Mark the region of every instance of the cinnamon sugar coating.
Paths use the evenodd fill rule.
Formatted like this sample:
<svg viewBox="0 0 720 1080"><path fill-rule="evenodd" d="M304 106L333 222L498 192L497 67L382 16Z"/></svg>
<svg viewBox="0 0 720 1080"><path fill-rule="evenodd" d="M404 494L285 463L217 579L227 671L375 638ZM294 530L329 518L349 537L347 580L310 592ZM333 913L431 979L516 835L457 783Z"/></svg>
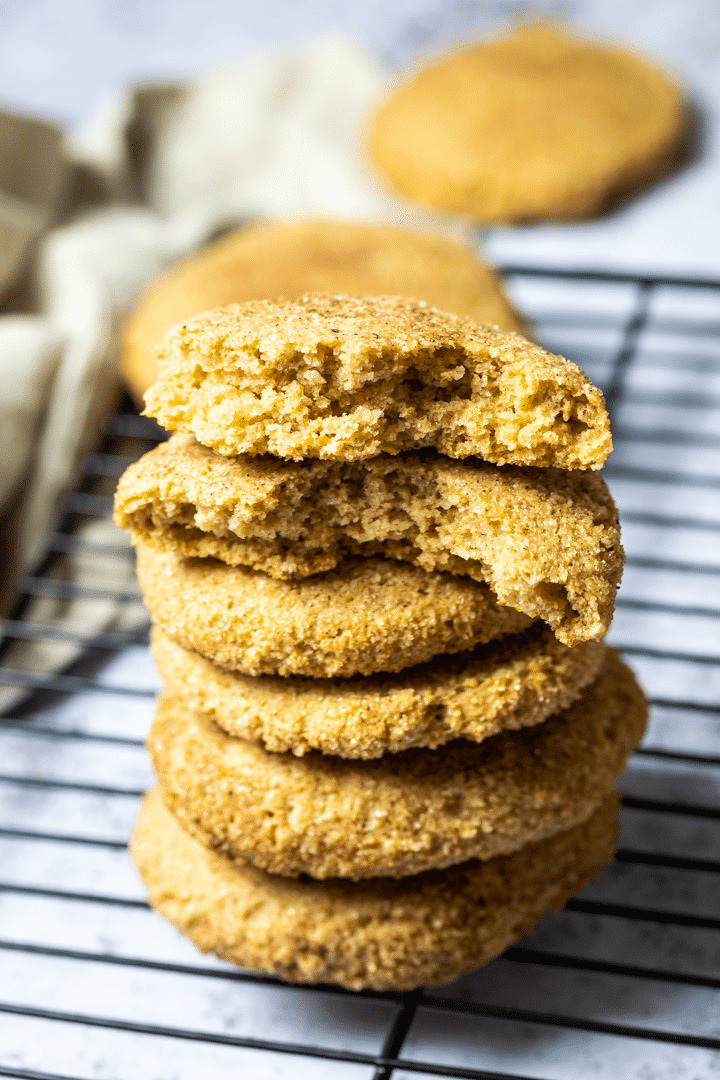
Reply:
<svg viewBox="0 0 720 1080"><path fill-rule="evenodd" d="M242 967L275 974L290 982L334 983L355 990L407 990L446 982L483 965L532 928L547 908L560 907L612 859L619 836L617 796L608 796L586 822L508 855L402 879L372 879L360 883L281 878L209 851L182 830L155 790L145 798L131 844L131 855L147 889L152 906L203 952L211 952Z"/></svg>
<svg viewBox="0 0 720 1080"><path fill-rule="evenodd" d="M346 560L336 570L297 581L279 581L261 573L207 559L183 559L139 545L137 568L142 594L155 622L174 640L222 666L250 675L297 675L329 677L402 670L442 653L461 652L477 644L525 629L532 620L513 609L499 606L487 585L454 574L430 573L406 563L376 558Z"/></svg>
<svg viewBox="0 0 720 1080"><path fill-rule="evenodd" d="M454 657L441 657L399 673L340 679L314 679L298 677L248 676L225 669L169 639L157 625L151 633L151 649L158 672L169 694L231 735L260 743L273 752L289 751L300 756L313 749L339 757L369 759L415 747L436 747L459 737L478 742L501 731L533 726L570 704L598 674L606 650L602 643L586 642L571 649L561 644L548 629L539 624L520 634L513 634Z"/></svg>
<svg viewBox="0 0 720 1080"><path fill-rule="evenodd" d="M647 714L645 699L630 670L611 649L598 678L567 710L532 728L502 733L478 744L459 739L434 750L413 749L372 761L351 761L311 752L302 757L267 752L256 744L233 738L208 721L188 712L182 701L161 695L148 743L163 799L184 828L212 848L276 874L355 878L400 877L478 857L488 859L582 822L612 789L628 755L642 738Z"/></svg>

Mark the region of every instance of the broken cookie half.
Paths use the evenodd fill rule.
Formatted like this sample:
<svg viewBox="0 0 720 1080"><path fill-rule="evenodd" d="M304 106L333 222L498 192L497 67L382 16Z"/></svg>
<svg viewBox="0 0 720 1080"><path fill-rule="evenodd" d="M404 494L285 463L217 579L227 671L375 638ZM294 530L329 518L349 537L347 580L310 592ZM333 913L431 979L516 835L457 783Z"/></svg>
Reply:
<svg viewBox="0 0 720 1080"><path fill-rule="evenodd" d="M168 331L157 351L158 378L146 395L147 412L168 429L195 435L199 442L224 455L269 454L292 459L314 458L353 461L430 446L452 458L476 456L494 463L577 469L600 469L611 450L610 428L602 394L573 363L547 352L519 336L435 310L420 302L396 297L352 298L319 294L292 301L254 301L206 313Z"/></svg>
<svg viewBox="0 0 720 1080"><path fill-rule="evenodd" d="M127 469L117 489L115 520L135 542L182 557L212 557L231 566L245 566L279 579L299 579L334 569L346 556L381 556L414 564L428 571L448 571L488 583L500 603L547 622L566 645L603 637L609 625L623 562L617 512L604 481L597 473L496 466L482 461L454 461L427 450L354 462L310 460L298 464L267 456L221 457L188 436L177 434Z"/></svg>

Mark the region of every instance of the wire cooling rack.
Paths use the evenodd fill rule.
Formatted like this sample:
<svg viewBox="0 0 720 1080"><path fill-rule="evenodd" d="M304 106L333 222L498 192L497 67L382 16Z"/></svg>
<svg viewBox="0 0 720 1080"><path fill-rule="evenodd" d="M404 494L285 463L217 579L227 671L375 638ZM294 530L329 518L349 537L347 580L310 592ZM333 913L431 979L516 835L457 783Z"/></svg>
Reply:
<svg viewBox="0 0 720 1080"><path fill-rule="evenodd" d="M157 427L125 410L112 420L104 448L88 461L83 484L71 495L43 566L25 582L20 605L5 627L7 641L69 639L83 648L81 658L59 673L2 666L0 682L32 691L0 725L0 1076L32 1078L188 1080L200 1077L354 1077L403 1080L425 1076L480 1078L702 1080L720 1073L720 306L720 282L572 273L508 267L510 289L545 345L576 360L606 392L617 446L605 473L621 511L628 561L611 636L635 668L653 704L650 732L623 780L623 838L616 862L561 912L550 913L533 933L477 974L434 992L378 995L292 987L200 955L149 909L124 849L142 791L153 782L142 744L157 684L145 643L146 627L87 635L31 620L32 598L57 596L138 606L135 588L116 585L131 553L119 533L113 543L90 541L77 527L109 515L111 485L128 461L160 437ZM91 551L101 584L60 582L52 570L64 552Z"/></svg>

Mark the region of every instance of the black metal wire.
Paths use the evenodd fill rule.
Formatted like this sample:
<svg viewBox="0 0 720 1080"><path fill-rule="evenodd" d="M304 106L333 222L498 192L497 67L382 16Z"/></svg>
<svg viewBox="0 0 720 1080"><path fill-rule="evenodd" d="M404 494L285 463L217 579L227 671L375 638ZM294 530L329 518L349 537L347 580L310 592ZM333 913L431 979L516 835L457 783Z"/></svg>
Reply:
<svg viewBox="0 0 720 1080"><path fill-rule="evenodd" d="M374 1080L390 1080L396 1068L420 1074L481 1080L535 1080L512 1072L498 1072L415 1059L402 1055L420 1008L484 1018L718 1051L720 1038L629 1023L611 1023L541 1008L534 1010L418 993L359 996L391 1002L397 1007L379 1055L278 1041L270 1037L246 1038L63 1011L0 1003L0 1014L42 1018L52 1022L255 1049L284 1054L372 1066ZM118 476L130 461L122 440L141 440L149 447L167 436L151 419L136 416L128 406L110 422L106 444L87 460L80 489L68 496L62 516L38 571L24 582L21 599L2 629L5 640L60 641L108 654L147 640L147 631L85 633L25 619L32 598L105 599L137 606L140 593L68 582L51 577L56 557L80 552L125 559L133 555L123 544L103 544L73 535L77 517L109 518L112 499L91 489L94 481ZM622 340L610 365L605 395L612 418L624 404L668 405L662 393L628 390L628 374L650 322L653 297L659 287L714 290L720 303L720 281L601 272L563 272L541 267L505 267L515 277L626 284L634 288L635 301L622 329ZM521 944L505 952L505 960L539 968L556 968L720 991L720 977L587 956L552 952ZM217 969L0 939L0 949L102 964L158 970L222 980L282 986L280 980L257 973ZM715 935L720 931L720 912L693 913L581 897L570 900L565 909L581 917L692 929ZM119 695L137 699L152 697L154 690L100 681L95 675L67 671L25 671L8 664L0 667L0 685L19 687L34 693ZM720 486L720 474L661 467L611 463L606 470L607 477L715 492ZM43 740L139 747L141 739L70 729L51 729L33 720L32 697L20 715L0 722L0 732L26 733ZM7 881L0 866L0 892L147 911L147 902L104 892L90 893L65 887L61 881L44 886ZM720 435L640 426L612 420L616 444L710 448L720 447ZM0 776L0 786L135 799L142 793L135 787L4 772ZM626 846L617 853L617 864L699 874L720 875L720 859L649 852ZM720 820L720 808L672 798L624 796L625 810L696 820L710 825ZM9 827L0 828L2 841L120 850L125 844L118 839ZM720 533L720 521L658 509L625 512L624 521L653 528ZM720 662L701 640L690 643L686 652L628 640L623 649L631 656L696 665L700 672ZM700 616L720 623L720 605L620 597L619 608L668 616ZM709 583L716 581L720 566L651 555L634 555L627 564L643 569L706 574ZM720 755L648 746L639 752L645 759L717 768ZM720 705L686 697L654 697L653 707L707 717L720 717ZM720 408L720 396L683 392L673 393L673 404L689 409ZM0 1065L0 1075L36 1080L83 1080L76 1078ZM689 333L708 333L707 325L694 326L675 319L671 325ZM336 988L308 987L305 992L347 993ZM710 328L717 338L720 370L720 323Z"/></svg>

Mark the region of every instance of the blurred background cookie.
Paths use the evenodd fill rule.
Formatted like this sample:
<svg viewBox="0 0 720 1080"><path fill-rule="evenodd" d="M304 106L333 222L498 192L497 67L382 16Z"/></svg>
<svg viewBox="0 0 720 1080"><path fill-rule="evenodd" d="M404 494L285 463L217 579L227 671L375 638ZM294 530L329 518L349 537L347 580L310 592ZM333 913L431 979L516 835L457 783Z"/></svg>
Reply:
<svg viewBox="0 0 720 1080"><path fill-rule="evenodd" d="M548 24L524 25L505 37L471 46L425 67L396 90L380 108L370 125L369 152L380 172L402 195L433 208L462 214L479 223L498 224L547 219L573 219L593 216L619 197L633 191L663 172L677 155L689 115L681 91L658 69L624 49L577 39Z"/></svg>
<svg viewBox="0 0 720 1080"><path fill-rule="evenodd" d="M135 399L141 407L144 393L156 377L154 350L167 327L206 310L248 300L285 297L292 300L310 292L358 295L396 294L426 301L432 306L524 334L528 327L503 293L499 276L468 245L440 237L395 226L313 219L259 224L236 230L173 268L147 289L124 326L122 346L122 371Z"/></svg>

